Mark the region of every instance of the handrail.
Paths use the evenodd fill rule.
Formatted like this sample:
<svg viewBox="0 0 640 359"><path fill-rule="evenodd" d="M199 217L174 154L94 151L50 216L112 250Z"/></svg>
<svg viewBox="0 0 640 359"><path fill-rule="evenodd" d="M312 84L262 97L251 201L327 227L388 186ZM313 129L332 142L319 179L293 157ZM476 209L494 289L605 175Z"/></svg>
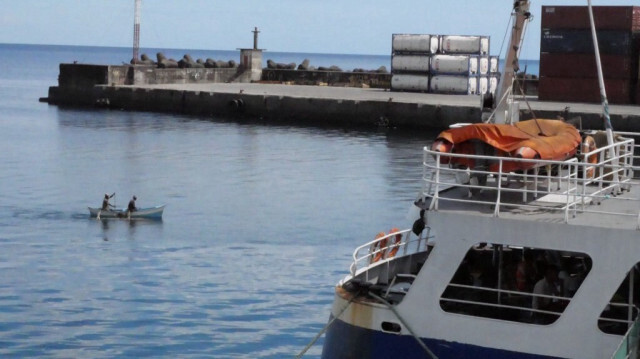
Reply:
<svg viewBox="0 0 640 359"><path fill-rule="evenodd" d="M629 328L626 333L615 352L614 353L611 358L614 359L630 358L633 355L637 356L639 340L640 340L640 317L638 317Z"/></svg>
<svg viewBox="0 0 640 359"><path fill-rule="evenodd" d="M624 190L629 190L631 186L634 172L634 160L635 140L631 138L622 138L618 137L620 141L563 161L545 160L494 156L437 152L425 146L423 158L423 190L420 198L425 203L430 199L429 210L438 210L440 201L465 203L490 206L494 216L499 217L505 210L517 208L562 213L565 224L578 213L592 213L616 215L634 218L640 231L640 213L629 213L605 211L598 211L586 206L592 202L598 203L608 199L640 201L640 198L616 197ZM492 164L489 169L472 169L443 163L454 163L453 158L463 158L472 161L480 161ZM466 197L447 197L441 190L452 186L466 189L470 194ZM529 169L520 173L503 171L507 161L512 169L514 164L521 163L517 167ZM495 196L476 196L472 194L485 191L494 192ZM508 182L516 180L520 183L518 187L503 185L504 180ZM597 163L589 163L586 159L597 155ZM522 193L522 200L514 199L513 193ZM480 181L472 182L472 178L484 178L486 183ZM609 155L612 151L617 155L613 159Z"/></svg>
<svg viewBox="0 0 640 359"><path fill-rule="evenodd" d="M412 238L410 229L393 232L381 237L368 242L356 248L352 255L353 261L350 267L351 276L354 277L359 273L389 261L392 257L388 257L390 251L395 248L399 248L394 257L400 257L409 254L418 253L425 250L429 239L432 238L430 234L430 227L425 227L426 235ZM375 256L382 251L382 256L380 260L376 262L372 261ZM386 240L389 243L384 247L379 249L379 244ZM402 235L400 242L395 243L395 239L398 234ZM410 250L410 243L418 243L414 250ZM359 268L359 264L363 262L367 264ZM364 254L359 253L364 250L366 250Z"/></svg>

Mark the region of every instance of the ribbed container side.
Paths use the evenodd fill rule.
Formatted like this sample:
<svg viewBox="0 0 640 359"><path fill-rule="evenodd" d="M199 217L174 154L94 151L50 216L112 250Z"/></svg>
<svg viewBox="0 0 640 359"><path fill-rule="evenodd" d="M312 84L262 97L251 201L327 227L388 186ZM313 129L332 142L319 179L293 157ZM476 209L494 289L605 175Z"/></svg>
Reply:
<svg viewBox="0 0 640 359"><path fill-rule="evenodd" d="M434 54L438 52L439 48L439 35L417 34L392 34L392 51L395 53L417 53Z"/></svg>
<svg viewBox="0 0 640 359"><path fill-rule="evenodd" d="M596 65L595 54L578 54L556 53L541 53L540 58L540 67L539 72L540 76L553 77L579 77L588 78L597 77L597 69ZM625 79L629 80L636 79L638 75L638 56L615 55L601 54L601 60L602 68L604 77L610 79Z"/></svg>
<svg viewBox="0 0 640 359"><path fill-rule="evenodd" d="M633 32L640 31L640 7L634 6L593 6L594 21L598 30L619 30ZM584 6L542 6L541 27L552 29L590 29L590 23L588 11L588 7Z"/></svg>
<svg viewBox="0 0 640 359"><path fill-rule="evenodd" d="M422 72L428 74L430 67L431 57L427 55L393 55L392 58L391 69L392 67L392 73L403 72L401 71L412 72Z"/></svg>
<svg viewBox="0 0 640 359"><path fill-rule="evenodd" d="M593 54L594 50L591 30L551 29L542 29L541 40L541 53L576 53ZM599 30L597 33L599 49L601 54L623 55L630 56L636 54L636 40L631 32L619 31Z"/></svg>
<svg viewBox="0 0 640 359"><path fill-rule="evenodd" d="M478 94L478 78L474 77L443 75L431 76L430 83L430 91L434 93L453 94Z"/></svg>
<svg viewBox="0 0 640 359"><path fill-rule="evenodd" d="M538 98L542 101L558 101L577 102L600 103L600 94L598 78L571 78L549 77L539 77ZM634 81L619 79L605 79L605 87L607 94L608 102L612 104L628 104L632 103L631 93L635 85Z"/></svg>
<svg viewBox="0 0 640 359"><path fill-rule="evenodd" d="M441 54L432 56L431 61L431 68L430 70L432 74L444 74L469 75L488 74L489 70L489 56L463 55L445 55Z"/></svg>
<svg viewBox="0 0 640 359"><path fill-rule="evenodd" d="M453 54L465 54L488 55L490 48L489 37L485 36L472 36L450 35L444 35L440 37L440 49L442 53Z"/></svg>
<svg viewBox="0 0 640 359"><path fill-rule="evenodd" d="M428 92L430 79L428 75L424 75L394 74L391 80L391 89L397 91L413 91Z"/></svg>

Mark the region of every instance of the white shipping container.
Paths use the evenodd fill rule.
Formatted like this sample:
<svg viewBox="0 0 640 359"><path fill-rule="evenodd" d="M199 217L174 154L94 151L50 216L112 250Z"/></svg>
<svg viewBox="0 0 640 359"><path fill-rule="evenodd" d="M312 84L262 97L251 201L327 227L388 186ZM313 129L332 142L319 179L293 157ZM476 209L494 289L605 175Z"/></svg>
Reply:
<svg viewBox="0 0 640 359"><path fill-rule="evenodd" d="M489 91L494 97L497 91L497 88L499 84L500 76L498 75L493 75L489 77Z"/></svg>
<svg viewBox="0 0 640 359"><path fill-rule="evenodd" d="M491 73L495 73L499 72L499 57L495 56L491 56L489 60L490 63L489 68L489 72Z"/></svg>
<svg viewBox="0 0 640 359"><path fill-rule="evenodd" d="M478 79L475 77L442 75L437 75L430 78L430 91L436 93L468 94L477 94L478 86Z"/></svg>
<svg viewBox="0 0 640 359"><path fill-rule="evenodd" d="M413 34L392 34L392 52L417 52L434 54L438 52L439 42L439 36L435 35Z"/></svg>
<svg viewBox="0 0 640 359"><path fill-rule="evenodd" d="M490 58L487 56L481 56L479 57L478 58L478 73L482 75L485 75L489 73L490 67Z"/></svg>
<svg viewBox="0 0 640 359"><path fill-rule="evenodd" d="M477 93L481 95L487 94L489 91L489 78L485 76L482 76L478 78L478 88Z"/></svg>
<svg viewBox="0 0 640 359"><path fill-rule="evenodd" d="M481 95L488 94L495 95L498 85L499 79L499 75L491 75L489 76L482 76L478 77L478 88L477 93Z"/></svg>
<svg viewBox="0 0 640 359"><path fill-rule="evenodd" d="M489 73L489 57L484 56L466 55L434 55L431 59L431 72L434 74L460 74L479 75L477 74L485 75Z"/></svg>
<svg viewBox="0 0 640 359"><path fill-rule="evenodd" d="M475 74L478 70L478 63L477 58L472 58L467 55L434 55L431 60L431 72L439 74Z"/></svg>
<svg viewBox="0 0 640 359"><path fill-rule="evenodd" d="M411 75L403 74L399 75L397 74L393 74L391 82L391 86L392 90L418 91L422 91L427 92L429 89L429 76Z"/></svg>
<svg viewBox="0 0 640 359"><path fill-rule="evenodd" d="M489 55L489 38L484 36L465 36L445 35L441 37L441 41L440 48L443 53L464 54L468 54Z"/></svg>
<svg viewBox="0 0 640 359"><path fill-rule="evenodd" d="M392 72L401 71L429 72L430 67L430 56L424 55L393 55L391 64Z"/></svg>

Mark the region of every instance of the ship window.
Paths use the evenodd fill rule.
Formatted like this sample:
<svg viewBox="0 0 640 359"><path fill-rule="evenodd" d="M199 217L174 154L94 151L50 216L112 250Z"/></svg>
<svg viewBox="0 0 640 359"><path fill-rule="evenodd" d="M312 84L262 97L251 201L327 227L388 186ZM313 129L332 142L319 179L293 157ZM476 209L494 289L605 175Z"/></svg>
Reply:
<svg viewBox="0 0 640 359"><path fill-rule="evenodd" d="M560 251L537 248L527 248L480 243L470 248L447 287L441 296L440 305L444 311L466 315L542 325L550 324L556 321L568 305L591 268L591 259L583 253Z"/></svg>
<svg viewBox="0 0 640 359"><path fill-rule="evenodd" d="M634 322L638 315L638 309L640 306L640 262L630 270L600 315L598 322L598 327L602 332L610 334L624 335L627 331L630 325Z"/></svg>

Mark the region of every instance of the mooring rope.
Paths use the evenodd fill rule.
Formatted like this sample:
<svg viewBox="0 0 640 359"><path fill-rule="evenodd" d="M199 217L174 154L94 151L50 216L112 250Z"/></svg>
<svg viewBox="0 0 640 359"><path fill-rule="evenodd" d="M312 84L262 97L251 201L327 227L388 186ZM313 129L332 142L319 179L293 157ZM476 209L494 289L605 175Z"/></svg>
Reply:
<svg viewBox="0 0 640 359"><path fill-rule="evenodd" d="M400 321L406 328L418 343L424 350L432 359L438 359L438 358L415 333L411 328L404 320L391 304L384 299L377 295L370 292L368 294L372 297L388 307L396 316Z"/></svg>
<svg viewBox="0 0 640 359"><path fill-rule="evenodd" d="M333 323L336 320L343 314L353 301L354 300L356 296L354 294L352 297L341 311L332 319L328 322L325 326L313 339L295 358L298 359L302 358L302 357L328 329Z"/></svg>

